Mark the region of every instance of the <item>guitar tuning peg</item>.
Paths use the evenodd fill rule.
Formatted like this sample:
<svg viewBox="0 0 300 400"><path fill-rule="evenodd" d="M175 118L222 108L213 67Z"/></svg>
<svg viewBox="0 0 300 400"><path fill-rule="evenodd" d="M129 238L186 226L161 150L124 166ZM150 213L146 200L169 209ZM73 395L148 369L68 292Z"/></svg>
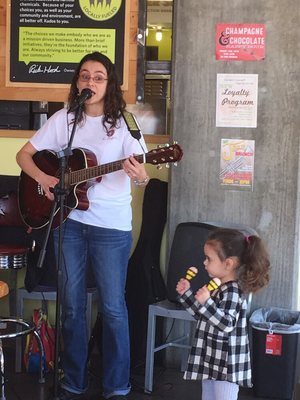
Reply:
<svg viewBox="0 0 300 400"><path fill-rule="evenodd" d="M170 168L170 164L168 163L166 163L166 168Z"/></svg>
<svg viewBox="0 0 300 400"><path fill-rule="evenodd" d="M173 165L176 166L179 164L176 162L175 161Z"/></svg>
<svg viewBox="0 0 300 400"><path fill-rule="evenodd" d="M168 142L167 145L166 143L164 147L170 147L170 144Z"/></svg>
<svg viewBox="0 0 300 400"><path fill-rule="evenodd" d="M158 171L159 170L163 169L162 168L162 167L159 163L157 166Z"/></svg>

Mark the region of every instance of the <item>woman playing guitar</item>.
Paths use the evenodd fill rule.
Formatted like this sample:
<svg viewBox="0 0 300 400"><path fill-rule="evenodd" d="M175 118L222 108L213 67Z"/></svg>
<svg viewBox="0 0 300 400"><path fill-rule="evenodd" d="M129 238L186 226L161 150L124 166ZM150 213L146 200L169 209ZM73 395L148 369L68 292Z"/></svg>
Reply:
<svg viewBox="0 0 300 400"><path fill-rule="evenodd" d="M102 348L103 366L102 389L104 398L125 398L130 390L129 375L130 369L128 324L127 311L124 296L128 260L132 241L131 226L131 181L140 186L146 185L149 179L143 165L132 155L147 152L143 136L138 141L132 137L122 116L126 106L114 66L110 60L99 52L85 55L75 72L70 88L68 108L60 110L53 115L17 154L17 161L23 172L39 187L39 195L48 202L54 200L53 189L59 184L59 176L47 172L47 166L44 170L35 159L36 154L44 150L51 150L57 154L67 147L77 112L79 116L72 147L86 149L87 152L80 155L87 164L90 153L95 155L97 164L110 163L123 158L121 168L103 176L101 181L94 179L90 182L87 192L88 205L85 210L76 207L71 210L63 226L63 265L62 269L63 281L62 312L63 354L63 365L64 377L60 384L59 399L72 399L83 398L88 386L87 367L88 341L85 316L86 302L86 270L87 260L90 256L98 292L100 312L102 316L103 334ZM58 242L58 231L54 230L55 241Z"/></svg>

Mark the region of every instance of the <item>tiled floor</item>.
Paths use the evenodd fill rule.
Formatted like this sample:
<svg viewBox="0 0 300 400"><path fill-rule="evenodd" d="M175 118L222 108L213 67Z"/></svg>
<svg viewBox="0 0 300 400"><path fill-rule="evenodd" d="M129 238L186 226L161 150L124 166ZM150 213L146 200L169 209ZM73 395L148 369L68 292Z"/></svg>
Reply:
<svg viewBox="0 0 300 400"><path fill-rule="evenodd" d="M159 366L155 368L153 393L149 394L144 394L144 368L136 369L133 371L131 379L132 387L132 391L129 397L130 400L160 400L164 399L169 400L201 400L201 387L200 382L183 381L181 372L177 370L169 368L167 369ZM6 379L5 386L6 400L57 400L51 389L54 381L52 374L47 374L45 384L39 384L37 375L31 375L25 372L17 373L13 372L13 351L11 347L5 348L5 363L6 367L5 371ZM99 388L101 380L97 374L92 366L90 378L90 387L85 400L102 400ZM262 400L254 396L252 389L248 390L241 389L239 399L242 400Z"/></svg>

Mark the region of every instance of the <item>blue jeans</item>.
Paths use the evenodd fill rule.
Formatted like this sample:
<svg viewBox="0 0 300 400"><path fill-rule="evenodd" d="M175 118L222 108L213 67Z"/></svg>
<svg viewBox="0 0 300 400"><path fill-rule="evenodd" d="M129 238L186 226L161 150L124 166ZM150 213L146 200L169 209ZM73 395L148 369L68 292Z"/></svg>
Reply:
<svg viewBox="0 0 300 400"><path fill-rule="evenodd" d="M63 367L64 373L62 387L74 393L82 393L86 391L88 383L87 370L88 342L86 320L86 304L87 300L86 287L86 270L88 256L90 258L99 298L99 311L103 316L102 347L103 379L102 384L103 394L106 399L114 395L126 395L130 390L129 378L130 374L130 350L128 320L128 316L125 298L125 290L128 262L132 240L131 231L122 231L97 227L83 224L69 219L63 225L62 236L63 240L62 247L62 286L61 290L62 298ZM58 247L58 229L54 233L56 252Z"/></svg>

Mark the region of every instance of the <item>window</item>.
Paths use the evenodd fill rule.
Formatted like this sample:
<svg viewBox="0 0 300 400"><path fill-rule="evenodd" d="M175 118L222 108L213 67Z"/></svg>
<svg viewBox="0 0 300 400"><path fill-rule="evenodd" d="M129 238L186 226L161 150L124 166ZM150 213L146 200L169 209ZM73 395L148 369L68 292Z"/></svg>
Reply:
<svg viewBox="0 0 300 400"><path fill-rule="evenodd" d="M141 128L145 134L168 134L169 128L170 90L171 68L172 34L172 21L173 1L145 0L139 0L139 21L138 44L137 94L137 105L131 107L133 112L137 115L139 122L142 121Z"/></svg>

